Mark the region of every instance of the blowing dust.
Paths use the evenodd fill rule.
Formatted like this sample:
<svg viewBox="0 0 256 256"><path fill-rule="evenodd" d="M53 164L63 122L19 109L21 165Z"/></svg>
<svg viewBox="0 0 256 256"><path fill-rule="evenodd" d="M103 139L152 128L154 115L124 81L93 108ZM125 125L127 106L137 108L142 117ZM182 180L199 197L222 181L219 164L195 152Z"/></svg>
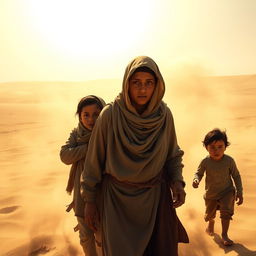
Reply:
<svg viewBox="0 0 256 256"><path fill-rule="evenodd" d="M73 213L65 213L65 206L70 203L71 197L66 194L65 189L70 166L63 165L59 158L59 150L68 137L70 132L77 124L78 120L75 114L78 101L84 96L91 94L101 96L107 102L113 101L121 89L121 80L100 80L83 83L48 82L44 83L37 82L0 84L0 112L1 116L0 125L1 148L0 162L2 173L0 189L0 236L1 242L0 249L1 255L15 256L36 255L77 256L82 254L77 233L72 232L76 222ZM202 145L203 136L213 128L218 127L226 130L232 145L227 149L227 153L234 157L237 161L242 177L251 177L244 179L245 205L236 208L237 213L231 226L231 236L239 242L240 247L230 251L230 255L254 255L256 248L252 238L256 231L252 228L256 224L252 214L256 210L253 201L255 196L253 179L255 180L254 170L256 165L252 155L255 150L255 105L251 96L253 92L256 96L255 76L239 78L210 78L205 76L199 70L185 69L166 79L166 93L164 99L172 111L174 117L177 135L180 147L185 151L184 160L184 176L186 183L187 200L185 205L178 209L178 215L188 231L190 238L190 245L180 245L180 256L223 255L225 249L219 246L217 234L214 240L204 233L205 225L203 220L204 210L204 203L203 199L204 185L200 183L200 189L194 190L191 186L193 175L201 159L207 154ZM220 234L218 227L216 233Z"/></svg>

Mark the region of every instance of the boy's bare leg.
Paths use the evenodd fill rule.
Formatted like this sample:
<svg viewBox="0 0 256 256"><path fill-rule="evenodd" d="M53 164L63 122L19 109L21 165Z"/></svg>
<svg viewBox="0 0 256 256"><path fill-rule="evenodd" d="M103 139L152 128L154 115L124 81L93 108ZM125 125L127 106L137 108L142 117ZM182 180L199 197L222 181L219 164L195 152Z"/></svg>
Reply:
<svg viewBox="0 0 256 256"><path fill-rule="evenodd" d="M222 241L224 245L229 246L233 244L233 241L230 239L229 238L227 232L228 234L229 225L230 223L230 219L221 219L222 227Z"/></svg>
<svg viewBox="0 0 256 256"><path fill-rule="evenodd" d="M206 229L206 232L211 236L213 236L214 232L214 228L215 220L214 219L210 219L208 223L208 225Z"/></svg>

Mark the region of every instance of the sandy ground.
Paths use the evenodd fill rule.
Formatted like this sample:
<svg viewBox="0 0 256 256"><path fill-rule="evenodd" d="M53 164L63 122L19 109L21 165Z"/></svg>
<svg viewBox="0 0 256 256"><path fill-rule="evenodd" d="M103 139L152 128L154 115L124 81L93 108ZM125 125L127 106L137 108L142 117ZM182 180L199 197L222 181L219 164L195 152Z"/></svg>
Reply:
<svg viewBox="0 0 256 256"><path fill-rule="evenodd" d="M168 79L165 100L172 110L175 120L177 134L180 146L185 151L184 162L184 176L186 183L187 200L185 205L178 209L178 214L190 236L190 244L182 244L179 248L181 256L217 256L221 255L238 256L251 256L256 255L256 220L255 216L256 208L255 200L256 164L254 155L256 151L256 76L204 78L194 73L188 73ZM0 84L0 136L1 140L0 157L1 180L0 189L0 255L11 256L34 256L39 255L70 256L83 255L79 245L78 233L73 233L73 228L76 224L73 214L65 212L65 207L70 201L70 197L64 192L69 168L59 161L59 148L65 143L71 129L78 123L74 115L78 100L85 95L94 94L101 96L108 102L114 99L121 87L119 80L105 80L82 83L45 82L13 83ZM233 246L225 248L220 244L220 234L221 230L219 218L217 218L214 238L207 236L205 232L203 195L204 189L203 181L197 190L192 188L191 184L194 172L200 161L206 154L201 142L205 134L211 129L216 127L226 130L231 144L226 153L234 157L236 161L242 177L244 186L244 205L235 207L235 214L230 229L230 237L237 243Z"/></svg>

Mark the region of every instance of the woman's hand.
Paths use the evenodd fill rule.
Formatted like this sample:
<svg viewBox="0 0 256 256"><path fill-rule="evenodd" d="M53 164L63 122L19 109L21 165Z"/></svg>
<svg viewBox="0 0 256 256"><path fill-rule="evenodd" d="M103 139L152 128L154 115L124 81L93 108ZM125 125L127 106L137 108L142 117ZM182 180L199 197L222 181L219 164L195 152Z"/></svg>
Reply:
<svg viewBox="0 0 256 256"><path fill-rule="evenodd" d="M180 206L185 203L185 199L186 195L183 184L181 183L183 182L177 181L173 183L172 182L171 187L173 195L173 207L176 208Z"/></svg>
<svg viewBox="0 0 256 256"><path fill-rule="evenodd" d="M97 230L97 223L99 223L99 216L96 205L94 202L86 202L85 205L84 214L84 218L85 222L91 230L92 229L95 233Z"/></svg>

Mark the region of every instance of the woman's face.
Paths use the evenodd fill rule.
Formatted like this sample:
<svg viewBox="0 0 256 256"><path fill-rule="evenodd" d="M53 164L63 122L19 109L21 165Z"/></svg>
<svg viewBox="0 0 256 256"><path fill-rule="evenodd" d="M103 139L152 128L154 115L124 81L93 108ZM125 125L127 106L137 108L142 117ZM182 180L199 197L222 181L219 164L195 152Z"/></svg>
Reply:
<svg viewBox="0 0 256 256"><path fill-rule="evenodd" d="M130 99L132 104L139 113L145 109L152 96L153 95L156 84L155 77L151 74L147 72L136 72L130 77L129 82L129 93Z"/></svg>
<svg viewBox="0 0 256 256"><path fill-rule="evenodd" d="M91 131L92 130L99 115L101 111L97 104L91 104L93 105L88 105L83 107L80 116L80 120L84 127Z"/></svg>

